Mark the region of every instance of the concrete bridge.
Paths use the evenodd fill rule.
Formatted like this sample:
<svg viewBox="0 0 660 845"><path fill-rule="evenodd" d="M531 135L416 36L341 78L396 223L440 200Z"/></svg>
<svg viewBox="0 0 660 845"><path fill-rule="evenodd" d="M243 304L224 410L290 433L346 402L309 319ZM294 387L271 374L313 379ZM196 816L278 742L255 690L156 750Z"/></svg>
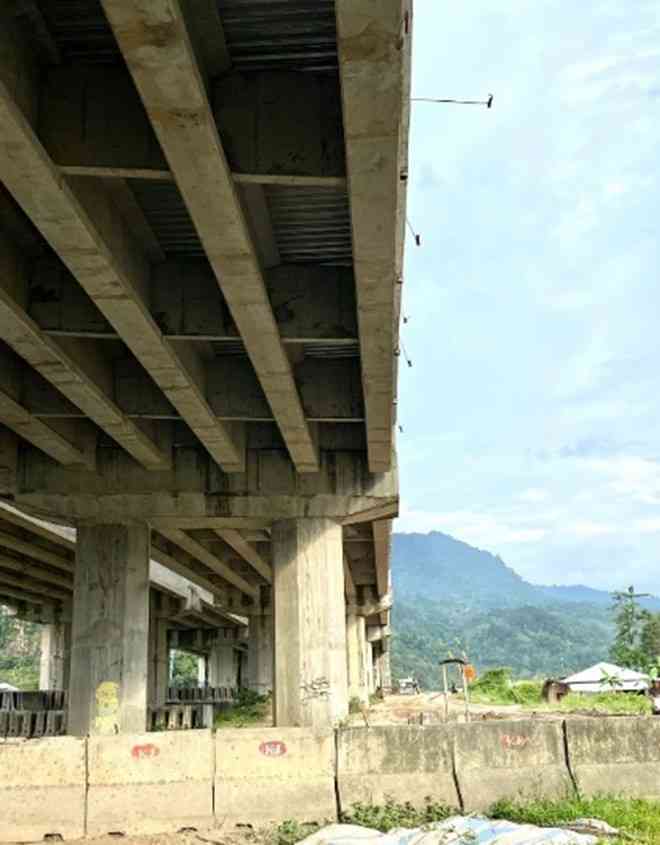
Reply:
<svg viewBox="0 0 660 845"><path fill-rule="evenodd" d="M77 735L96 733L100 723L121 733L145 728L156 623L170 614L153 612L168 590L155 582L152 560L205 594L201 611L207 627L248 627L251 681L274 689L275 724L325 726L343 719L351 696L366 697L374 664L387 686L390 591L389 540L398 505L395 447L398 336L404 236L411 39L411 0L7 0L0 12L0 495L14 509L0 511L0 598L54 626L71 624L69 729ZM26 518L31 515L78 531L59 543ZM96 719L100 684L114 688L110 719Z"/></svg>

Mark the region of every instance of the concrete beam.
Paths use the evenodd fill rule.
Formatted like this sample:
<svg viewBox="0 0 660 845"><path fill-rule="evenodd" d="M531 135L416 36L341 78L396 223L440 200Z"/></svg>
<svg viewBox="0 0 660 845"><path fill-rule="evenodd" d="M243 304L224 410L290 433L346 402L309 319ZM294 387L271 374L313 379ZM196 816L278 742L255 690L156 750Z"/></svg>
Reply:
<svg viewBox="0 0 660 845"><path fill-rule="evenodd" d="M376 581L379 598L384 598L390 593L391 587L391 568L390 563L392 524L391 520L383 520L374 522L372 526L374 545L374 552L376 572Z"/></svg>
<svg viewBox="0 0 660 845"><path fill-rule="evenodd" d="M25 440L41 450L55 460L64 465L86 465L93 470L93 463L89 467L89 456L74 446L43 422L34 416L5 392L0 390L0 422L8 427Z"/></svg>
<svg viewBox="0 0 660 845"><path fill-rule="evenodd" d="M72 573L65 575L56 573L46 568L31 563L25 560L7 556L0 551L0 568L22 575L30 579L30 585L33 586L33 579L38 582L42 582L47 585L52 585L63 590L73 591L73 577Z"/></svg>
<svg viewBox="0 0 660 845"><path fill-rule="evenodd" d="M336 13L355 269L370 470L374 473L390 470L394 443L396 350L398 343L397 287L401 277L404 239L411 39L405 23L409 18L408 3L401 0L336 0Z"/></svg>
<svg viewBox="0 0 660 845"><path fill-rule="evenodd" d="M231 73L213 82L208 95L212 103L219 134L235 183L341 187L345 184L345 164L340 97L336 77L277 71L264 71L250 74ZM118 67L62 67L49 69L44 82L38 131L46 149L66 174L107 177L173 180L172 172L155 137L141 101L125 69ZM194 36L193 46L202 66L207 63ZM186 24L194 21L193 17L186 14Z"/></svg>
<svg viewBox="0 0 660 845"><path fill-rule="evenodd" d="M213 572L246 595L253 599L258 598L258 589L250 584L204 546L180 529L172 528L167 528L161 525L158 530L165 538L182 549L201 562Z"/></svg>
<svg viewBox="0 0 660 845"><path fill-rule="evenodd" d="M40 537L75 554L75 542L66 534L73 530L49 523L45 523L35 518L23 514L7 503L0 501L0 526L4 522L16 527L27 531L34 536Z"/></svg>
<svg viewBox="0 0 660 845"><path fill-rule="evenodd" d="M146 8L136 0L102 0L103 7L199 235L292 458L299 472L317 472L319 467L317 450L298 395L289 361L282 344L267 293L257 255L225 155L178 0L155 0Z"/></svg>
<svg viewBox="0 0 660 845"><path fill-rule="evenodd" d="M332 345L356 344L358 339L353 274L349 267L317 267L310 265L281 265L265 272L266 285L283 344ZM158 324L165 338L199 342L240 340L240 335L229 314L211 268L206 260L170 258L151 268L148 300L151 316ZM75 279L57 259L43 258L36 262L28 293L28 313L45 332L55 335L116 340L119 336Z"/></svg>
<svg viewBox="0 0 660 845"><path fill-rule="evenodd" d="M67 558L51 552L43 548L36 543L27 541L13 535L4 530L0 530L0 549L4 548L12 550L26 556L42 562L66 573L73 573L73 561Z"/></svg>
<svg viewBox="0 0 660 845"><path fill-rule="evenodd" d="M110 363L83 342L72 339L57 341L45 335L23 308L27 283L22 261L13 247L0 233L0 331L5 342L60 392L147 469L163 469L169 467L170 459L138 427L121 412L112 399L112 373ZM4 170L12 168L12 155L0 155L0 176L4 177ZM4 137L5 126L2 116L2 87L0 87L0 140Z"/></svg>
<svg viewBox="0 0 660 845"><path fill-rule="evenodd" d="M43 607L45 611L42 617L46 620L51 621L55 618L55 612L60 603L57 599L50 599L30 591L29 586L25 589L4 582L0 572L0 604L7 604L16 606L15 602L25 602L29 607L39 606ZM37 618L32 621L39 621ZM7 601L9 599L14 601Z"/></svg>
<svg viewBox="0 0 660 845"><path fill-rule="evenodd" d="M215 418L206 400L202 364L196 351L182 345L176 347L166 340L148 310L149 262L105 191L88 180L74 180L69 184L63 179L5 86L0 85L0 175L11 193L138 360L176 408L217 463L227 471L243 471L244 453L240 432Z"/></svg>
<svg viewBox="0 0 660 845"><path fill-rule="evenodd" d="M157 534L154 534L152 542L152 559L173 572L187 579L193 584L205 590L220 601L224 600L225 596L225 590L205 576L199 571L203 567L191 565L174 556L162 548Z"/></svg>
<svg viewBox="0 0 660 845"><path fill-rule="evenodd" d="M71 599L71 591L37 581L32 576L7 572L0 562L0 590L5 589L5 587L14 588L37 595L44 596L53 601L65 601Z"/></svg>
<svg viewBox="0 0 660 845"><path fill-rule="evenodd" d="M272 583L272 568L261 556L255 548L248 542L243 537L239 531L231 529L216 529L215 533L225 542L244 560L270 584Z"/></svg>

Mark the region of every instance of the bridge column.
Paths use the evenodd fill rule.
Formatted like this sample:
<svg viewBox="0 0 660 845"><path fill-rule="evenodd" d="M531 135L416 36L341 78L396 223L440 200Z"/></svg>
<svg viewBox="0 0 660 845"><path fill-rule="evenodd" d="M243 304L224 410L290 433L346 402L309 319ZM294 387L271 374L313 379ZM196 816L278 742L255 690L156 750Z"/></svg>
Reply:
<svg viewBox="0 0 660 845"><path fill-rule="evenodd" d="M347 660L349 693L349 700L356 698L363 704L368 704L369 697L366 660L366 628L364 616L360 615L357 608L349 605L346 618L347 650Z"/></svg>
<svg viewBox="0 0 660 845"><path fill-rule="evenodd" d="M274 712L276 726L304 726L325 727L336 724L348 714L348 700L342 530L334 520L320 518L306 518L281 521L274 524L271 535L273 555L275 643L275 685Z"/></svg>
<svg viewBox="0 0 660 845"><path fill-rule="evenodd" d="M163 617L160 596L153 590L150 596L148 671L148 704L153 710L166 705L169 682L169 669L168 626L167 619Z"/></svg>
<svg viewBox="0 0 660 845"><path fill-rule="evenodd" d="M72 653L68 729L73 736L144 732L146 728L148 659L150 530L147 525L82 525L78 529L74 586Z"/></svg>
<svg viewBox="0 0 660 845"><path fill-rule="evenodd" d="M384 694L391 694L392 690L391 657L390 646L389 639L382 639L382 650L379 658L381 683L382 689Z"/></svg>
<svg viewBox="0 0 660 845"><path fill-rule="evenodd" d="M274 635L273 626L273 611L270 597L266 588L262 588L262 603L256 612L252 613L249 620L248 643L248 687L262 695L266 695L273 690Z"/></svg>
<svg viewBox="0 0 660 845"><path fill-rule="evenodd" d="M234 654L234 639L225 636L223 632L219 631L217 640L213 645L208 660L208 682L211 687L225 687L233 689L237 688L237 660Z"/></svg>
<svg viewBox="0 0 660 845"><path fill-rule="evenodd" d="M67 690L69 686L71 650L71 622L62 620L54 623L43 625L41 633L41 648L39 688L43 690Z"/></svg>

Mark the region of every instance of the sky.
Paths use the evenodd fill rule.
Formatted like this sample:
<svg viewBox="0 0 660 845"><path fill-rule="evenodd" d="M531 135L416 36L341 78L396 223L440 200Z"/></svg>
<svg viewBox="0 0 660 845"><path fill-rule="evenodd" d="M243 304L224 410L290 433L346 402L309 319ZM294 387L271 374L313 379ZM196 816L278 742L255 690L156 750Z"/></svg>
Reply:
<svg viewBox="0 0 660 845"><path fill-rule="evenodd" d="M499 555L525 578L538 583L584 584L609 590L630 585L660 594L660 8L659 0L478 0L468 3L415 0L412 96L478 98L494 93L494 108L413 103L408 217L423 240L420 248L408 237L404 281L403 343L412 368L401 358L398 443L402 510L395 531L441 531Z"/></svg>

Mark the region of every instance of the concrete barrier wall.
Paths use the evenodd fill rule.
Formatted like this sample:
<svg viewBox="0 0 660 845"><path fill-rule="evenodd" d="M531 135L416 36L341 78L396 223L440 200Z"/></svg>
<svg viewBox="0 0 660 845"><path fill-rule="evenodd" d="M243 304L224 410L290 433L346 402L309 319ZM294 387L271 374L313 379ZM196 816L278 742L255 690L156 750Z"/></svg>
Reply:
<svg viewBox="0 0 660 845"><path fill-rule="evenodd" d="M74 839L83 836L85 831L85 797L86 787L85 740L67 737L23 741L7 741L0 744L0 841L28 841L41 840L49 834L58 835L65 839Z"/></svg>
<svg viewBox="0 0 660 845"><path fill-rule="evenodd" d="M453 727L443 726L399 726L349 729L339 731L337 748L338 760L338 789L341 812L349 811L354 803L382 803L388 796L399 802L407 801L422 806L426 797L455 807L459 807L459 797L456 790L452 761Z"/></svg>
<svg viewBox="0 0 660 845"><path fill-rule="evenodd" d="M563 797L574 791L566 761L562 722L530 721L492 721L457 725L455 729L454 763L464 811L485 810L499 799L519 797Z"/></svg>
<svg viewBox="0 0 660 845"><path fill-rule="evenodd" d="M571 772L584 795L605 793L660 799L660 719L648 718L569 719L566 723L545 721L479 722L468 725L400 726L349 729L322 733L300 728L179 731L84 739L65 737L31 740L10 740L0 744L0 842L35 841L54 834L69 839L113 833L148 834L222 825L229 830L237 824L266 825L289 819L312 821L337 818L337 793L342 811L349 811L355 802L381 803L387 798L419 805L427 798L471 811L485 809L500 798L563 796L573 790Z"/></svg>
<svg viewBox="0 0 660 845"><path fill-rule="evenodd" d="M117 832L128 834L146 834L181 830L185 828L204 828L213 826L213 798L214 748L212 731L206 730L167 732L107 737L88 738L88 772L87 835L94 836Z"/></svg>
<svg viewBox="0 0 660 845"><path fill-rule="evenodd" d="M660 799L660 717L642 718L617 718L586 720L566 720L567 743L570 763L579 791L587 796L607 792L631 797Z"/></svg>
<svg viewBox="0 0 660 845"><path fill-rule="evenodd" d="M336 770L335 737L333 731L319 732L304 728L265 728L251 729L220 730L216 732L215 823L232 827L239 824L265 825L291 819L299 821L313 821L336 818L335 775Z"/></svg>

